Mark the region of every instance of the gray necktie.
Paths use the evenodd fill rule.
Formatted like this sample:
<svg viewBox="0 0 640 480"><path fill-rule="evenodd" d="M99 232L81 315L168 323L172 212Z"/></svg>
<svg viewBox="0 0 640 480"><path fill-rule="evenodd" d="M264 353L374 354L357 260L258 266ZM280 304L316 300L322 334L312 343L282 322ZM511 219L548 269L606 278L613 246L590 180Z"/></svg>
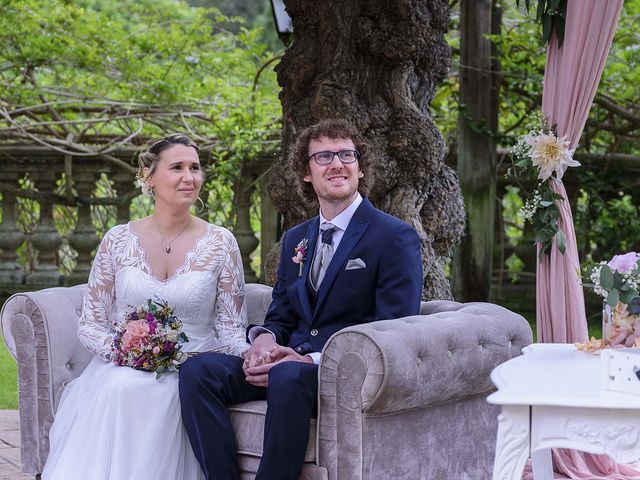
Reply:
<svg viewBox="0 0 640 480"><path fill-rule="evenodd" d="M321 248L319 254L315 256L311 273L311 281L312 285L316 291L318 290L331 260L333 255L332 237L335 227L333 224L326 222L321 225Z"/></svg>

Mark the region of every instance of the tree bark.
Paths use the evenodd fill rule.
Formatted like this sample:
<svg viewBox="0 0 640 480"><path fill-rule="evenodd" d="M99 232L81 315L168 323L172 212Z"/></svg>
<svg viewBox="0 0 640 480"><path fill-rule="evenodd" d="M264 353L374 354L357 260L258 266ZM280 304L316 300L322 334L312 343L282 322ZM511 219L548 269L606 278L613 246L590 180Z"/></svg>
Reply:
<svg viewBox="0 0 640 480"><path fill-rule="evenodd" d="M431 119L428 108L437 87L450 69L450 51L443 38L448 24L448 4L446 0L354 0L347 2L324 0L286 0L285 4L294 26L293 42L276 68L283 111L282 156L276 160L272 172L270 193L276 207L283 214L283 228L287 229L318 213L304 204L293 188L296 179L285 162L299 130L324 118L346 118L361 129L372 146L376 157L368 173L374 177L370 200L379 208L410 223L420 234L425 275L423 299L451 298L449 283L444 274L444 264L461 235L464 227L464 206L456 173L444 164L444 140ZM274 282L272 269L267 278Z"/></svg>
<svg viewBox="0 0 640 480"><path fill-rule="evenodd" d="M456 299L463 301L489 301L495 236L496 180L496 145L493 137L497 124L497 99L492 86L495 84L492 73L492 43L485 35L492 33L492 0L461 0L460 101L458 155L457 169L464 194L467 215L466 234L454 255L453 267L453 288Z"/></svg>

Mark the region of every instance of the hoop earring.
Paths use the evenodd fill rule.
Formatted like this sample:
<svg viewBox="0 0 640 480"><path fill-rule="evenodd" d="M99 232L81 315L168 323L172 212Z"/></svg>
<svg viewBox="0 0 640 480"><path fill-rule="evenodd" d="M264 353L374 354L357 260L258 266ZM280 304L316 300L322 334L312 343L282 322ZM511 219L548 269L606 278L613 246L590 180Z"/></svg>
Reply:
<svg viewBox="0 0 640 480"><path fill-rule="evenodd" d="M198 196L196 202L200 202L200 208L196 207L196 210L199 215L205 209L205 205L202 199Z"/></svg>

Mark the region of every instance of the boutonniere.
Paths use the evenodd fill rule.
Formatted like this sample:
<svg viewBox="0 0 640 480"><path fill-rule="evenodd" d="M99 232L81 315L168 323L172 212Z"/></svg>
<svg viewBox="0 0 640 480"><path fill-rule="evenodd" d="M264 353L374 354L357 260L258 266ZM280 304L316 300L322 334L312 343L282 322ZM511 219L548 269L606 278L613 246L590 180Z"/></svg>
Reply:
<svg viewBox="0 0 640 480"><path fill-rule="evenodd" d="M299 264L299 276L302 276L304 266L304 262L306 259L307 253L308 239L304 237L295 248L294 251L295 255L292 257L292 261L297 264Z"/></svg>

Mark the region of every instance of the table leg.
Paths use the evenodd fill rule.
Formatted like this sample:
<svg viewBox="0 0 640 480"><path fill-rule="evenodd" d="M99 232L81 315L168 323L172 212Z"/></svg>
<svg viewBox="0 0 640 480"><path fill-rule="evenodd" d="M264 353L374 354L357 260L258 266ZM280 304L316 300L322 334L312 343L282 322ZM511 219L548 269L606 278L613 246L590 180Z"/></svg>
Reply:
<svg viewBox="0 0 640 480"><path fill-rule="evenodd" d="M521 480L525 464L529 457L530 451L530 406L504 405L498 419L498 428L495 459L492 480Z"/></svg>
<svg viewBox="0 0 640 480"><path fill-rule="evenodd" d="M533 451L531 455L533 476L534 480L553 480L553 471L551 449L549 448Z"/></svg>

